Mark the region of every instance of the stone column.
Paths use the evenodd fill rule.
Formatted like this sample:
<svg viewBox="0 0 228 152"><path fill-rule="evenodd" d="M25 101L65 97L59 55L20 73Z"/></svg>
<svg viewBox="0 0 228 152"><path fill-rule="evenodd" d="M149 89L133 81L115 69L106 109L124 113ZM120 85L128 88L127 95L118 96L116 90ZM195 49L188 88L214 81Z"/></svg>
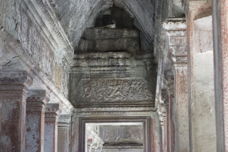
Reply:
<svg viewBox="0 0 228 152"><path fill-rule="evenodd" d="M70 136L70 129L71 119L71 115L69 114L64 114L59 116L58 125L58 152L69 152Z"/></svg>
<svg viewBox="0 0 228 152"><path fill-rule="evenodd" d="M26 71L0 71L0 151L3 152L24 152L25 150L25 128L26 108L26 99L27 85L31 82Z"/></svg>
<svg viewBox="0 0 228 152"><path fill-rule="evenodd" d="M79 127L80 125L79 116L80 114L75 110L72 114L72 118L71 122L72 120L71 126L71 130L70 137L71 135L70 146L70 151L73 152L81 152L79 151L80 147L79 143L80 137L79 137L80 135L80 131Z"/></svg>
<svg viewBox="0 0 228 152"><path fill-rule="evenodd" d="M174 77L173 73L169 68L164 74L165 85L166 89L162 90L162 93L163 101L166 101L166 118L167 124L166 122L167 128L167 152L173 152L174 146L174 142L175 138L174 137L174 132L175 134L173 127L174 129L173 120L173 114L176 112L174 111L173 110L174 89Z"/></svg>
<svg viewBox="0 0 228 152"><path fill-rule="evenodd" d="M44 152L44 124L45 126L44 117L44 106L47 101L46 94L47 93L43 90L30 90L28 94L26 109L26 129L27 127L26 134L26 152Z"/></svg>
<svg viewBox="0 0 228 152"><path fill-rule="evenodd" d="M162 146L162 150L163 152L167 152L167 106L163 103L162 102L159 106L159 117L161 129L162 136L161 134Z"/></svg>
<svg viewBox="0 0 228 152"><path fill-rule="evenodd" d="M214 51L215 73L215 96L216 120L217 142L217 150L218 152L223 151L227 152L228 150L228 37L227 39L228 31L228 1L226 0L214 0L213 3L213 20L214 24L213 28L214 32Z"/></svg>
<svg viewBox="0 0 228 152"><path fill-rule="evenodd" d="M45 117L45 136L44 151L47 152L57 152L57 146L58 132L57 121L59 106L59 104L54 104L55 103L51 104L47 104L46 106Z"/></svg>
<svg viewBox="0 0 228 152"><path fill-rule="evenodd" d="M189 109L188 98L188 89L187 80L188 82L187 75L187 58L186 37L186 24L184 20L179 18L167 20L163 27L166 29L169 42L169 52L173 62L174 78L174 89L175 95L174 93L175 98L174 103L174 108L175 114L174 112L175 130L175 146L174 151L177 152L188 152L190 151L189 132L189 112L188 107Z"/></svg>

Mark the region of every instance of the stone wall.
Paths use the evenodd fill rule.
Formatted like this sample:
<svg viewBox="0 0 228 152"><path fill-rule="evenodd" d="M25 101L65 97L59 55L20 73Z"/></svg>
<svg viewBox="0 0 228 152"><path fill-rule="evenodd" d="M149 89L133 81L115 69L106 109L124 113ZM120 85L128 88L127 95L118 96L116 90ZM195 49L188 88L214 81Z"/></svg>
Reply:
<svg viewBox="0 0 228 152"><path fill-rule="evenodd" d="M20 1L12 1L1 1L2 12L0 13L1 39L1 50L0 54L1 60L0 64L2 69L14 69L27 70L34 79L31 88L44 88L49 90L52 94L51 96L57 96L54 102L59 102L59 100L66 105L70 105L66 98L68 97L68 86L69 70L72 59L73 50L69 41L49 3L47 2L38 2L24 0Z"/></svg>
<svg viewBox="0 0 228 152"><path fill-rule="evenodd" d="M70 85L70 101L77 107L90 107L119 106L134 106L138 105L143 106L154 106L154 96L156 85L156 66L152 54L148 54L141 52L139 42L139 36L136 30L120 29L92 28L85 32L84 37L84 41L92 40L95 43L101 47L99 48L92 46L85 45L83 50L81 47L76 52L74 60L74 64L70 77L71 84ZM123 41L125 38L129 42ZM113 43L117 41L119 43Z"/></svg>

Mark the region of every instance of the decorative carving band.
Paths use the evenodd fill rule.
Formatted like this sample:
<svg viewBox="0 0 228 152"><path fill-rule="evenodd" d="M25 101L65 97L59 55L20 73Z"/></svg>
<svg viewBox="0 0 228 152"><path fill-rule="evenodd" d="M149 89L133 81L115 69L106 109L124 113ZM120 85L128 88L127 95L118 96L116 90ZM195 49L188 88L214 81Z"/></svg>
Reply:
<svg viewBox="0 0 228 152"><path fill-rule="evenodd" d="M107 103L114 102L132 102L149 101L153 102L153 92L150 86L150 84L148 84L146 80L140 79L91 79L93 80L88 79L84 79L82 80L81 80L78 86L81 86L75 91L78 91L77 98L79 100L75 101L81 103L87 102L94 103L109 102Z"/></svg>

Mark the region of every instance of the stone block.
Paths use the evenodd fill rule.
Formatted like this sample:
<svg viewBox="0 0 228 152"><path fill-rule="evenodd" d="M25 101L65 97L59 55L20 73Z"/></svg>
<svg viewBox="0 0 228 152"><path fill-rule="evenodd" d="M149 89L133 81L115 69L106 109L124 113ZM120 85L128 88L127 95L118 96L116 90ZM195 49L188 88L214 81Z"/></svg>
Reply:
<svg viewBox="0 0 228 152"><path fill-rule="evenodd" d="M84 40L82 39L79 43L78 53L79 52L102 52L119 51L127 51L131 53L136 53L139 49L139 43L137 38L117 38L119 39L114 39L96 40Z"/></svg>
<svg viewBox="0 0 228 152"><path fill-rule="evenodd" d="M139 36L139 34L137 30L121 29L104 28L90 28L86 29L82 37L83 38L89 40L99 40L112 39L129 38L138 38Z"/></svg>

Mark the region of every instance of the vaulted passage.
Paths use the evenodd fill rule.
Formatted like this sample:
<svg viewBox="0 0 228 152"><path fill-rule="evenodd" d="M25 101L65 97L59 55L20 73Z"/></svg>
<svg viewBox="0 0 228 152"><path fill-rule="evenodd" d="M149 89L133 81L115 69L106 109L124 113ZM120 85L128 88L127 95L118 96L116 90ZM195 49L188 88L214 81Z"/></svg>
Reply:
<svg viewBox="0 0 228 152"><path fill-rule="evenodd" d="M226 119L228 111L227 76L227 50L228 20L227 1L222 0L83 0L0 0L0 152L224 152L228 151L228 125Z"/></svg>

